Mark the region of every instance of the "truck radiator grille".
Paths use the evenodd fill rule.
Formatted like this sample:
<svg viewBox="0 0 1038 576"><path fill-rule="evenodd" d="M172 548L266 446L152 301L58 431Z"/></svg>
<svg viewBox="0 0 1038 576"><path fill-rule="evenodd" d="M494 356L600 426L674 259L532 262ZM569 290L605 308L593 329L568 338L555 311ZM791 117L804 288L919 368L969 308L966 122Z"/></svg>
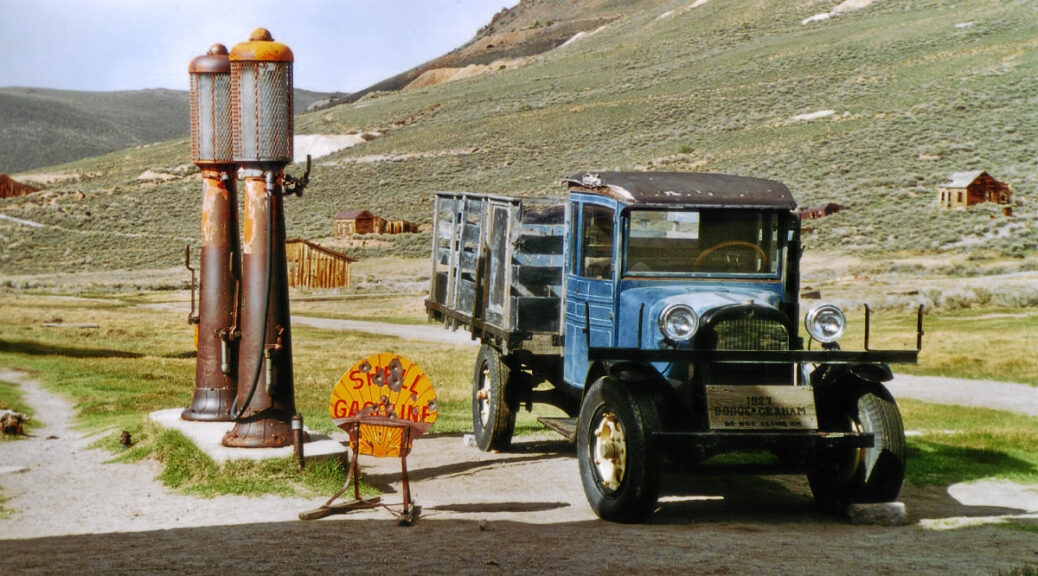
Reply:
<svg viewBox="0 0 1038 576"><path fill-rule="evenodd" d="M783 324L774 320L754 317L736 318L722 321L712 327L716 340L714 349L721 350L789 350L789 338L787 329Z"/></svg>
<svg viewBox="0 0 1038 576"><path fill-rule="evenodd" d="M705 345L713 349L722 350L789 350L789 333L784 323L776 318L755 314L738 314L717 320L709 325ZM705 364L700 367L700 376L704 384L729 386L744 385L785 385L792 384L793 378L792 366L780 364Z"/></svg>

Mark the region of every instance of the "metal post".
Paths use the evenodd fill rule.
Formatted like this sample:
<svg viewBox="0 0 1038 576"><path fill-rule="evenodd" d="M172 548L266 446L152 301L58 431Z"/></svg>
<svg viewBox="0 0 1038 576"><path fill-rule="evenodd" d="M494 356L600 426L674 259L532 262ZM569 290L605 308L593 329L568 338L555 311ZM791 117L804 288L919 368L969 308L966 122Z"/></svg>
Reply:
<svg viewBox="0 0 1038 576"><path fill-rule="evenodd" d="M294 456L300 468L303 468L305 463L304 449L305 435L302 416L297 414L292 418L291 425L293 432Z"/></svg>

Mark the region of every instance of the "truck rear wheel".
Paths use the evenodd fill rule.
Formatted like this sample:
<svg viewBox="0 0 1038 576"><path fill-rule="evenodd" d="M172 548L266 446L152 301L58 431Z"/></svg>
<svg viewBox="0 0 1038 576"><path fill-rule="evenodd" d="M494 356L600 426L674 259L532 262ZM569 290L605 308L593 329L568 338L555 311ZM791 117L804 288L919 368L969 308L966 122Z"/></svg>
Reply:
<svg viewBox="0 0 1038 576"><path fill-rule="evenodd" d="M833 403L831 415L819 415L823 423L828 423L827 430L840 431L854 431L874 434L874 446L870 448L846 449L834 454L824 462L819 470L807 476L817 504L824 510L840 512L850 503L890 502L897 499L904 481L907 450L902 419L898 407L881 384L872 384L861 387L842 402Z"/></svg>
<svg viewBox="0 0 1038 576"><path fill-rule="evenodd" d="M663 459L652 438L652 433L661 427L658 407L648 392L607 376L596 381L587 392L582 403L578 424L577 449L582 483L590 506L600 518L614 522L633 523L643 521L652 511L657 501L661 484Z"/></svg>
<svg viewBox="0 0 1038 576"><path fill-rule="evenodd" d="M508 387L511 372L498 351L488 345L483 345L477 357L472 392L472 407L474 434L477 446L484 451L496 450L503 451L509 449L514 430L517 408L517 403L510 397Z"/></svg>

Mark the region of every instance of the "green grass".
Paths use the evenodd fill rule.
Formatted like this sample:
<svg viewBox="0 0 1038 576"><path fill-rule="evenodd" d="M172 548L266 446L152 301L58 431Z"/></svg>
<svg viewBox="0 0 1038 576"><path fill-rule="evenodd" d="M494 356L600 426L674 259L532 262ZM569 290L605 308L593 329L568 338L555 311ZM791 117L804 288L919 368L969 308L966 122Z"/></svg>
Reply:
<svg viewBox="0 0 1038 576"><path fill-rule="evenodd" d="M383 323L406 325L423 325L428 324L423 302L424 296L418 295L392 296L343 295L303 300L292 300L292 314L306 315L347 320L372 321Z"/></svg>
<svg viewBox="0 0 1038 576"><path fill-rule="evenodd" d="M912 374L1025 383L1038 387L1038 356L1034 352L1035 342L1038 342L1038 319L1031 308L978 307L956 310L940 310L927 313L923 320L924 337L918 365L897 365L892 367L895 372ZM872 318L870 347L874 349L889 348L894 349L915 348L916 316L902 311L881 311ZM848 332L841 340L842 347L849 349L859 349L862 344L864 329L863 315L859 309L848 312Z"/></svg>
<svg viewBox="0 0 1038 576"><path fill-rule="evenodd" d="M1000 523L999 526L1004 527L1010 530L1038 534L1038 524L1033 521L1019 520L1014 519L1003 523ZM1038 575L1038 571L1031 573Z"/></svg>
<svg viewBox="0 0 1038 576"><path fill-rule="evenodd" d="M347 476L346 466L338 459L311 460L301 469L292 457L257 461L241 460L218 464L200 450L188 439L179 432L165 429L142 418L140 425L130 427L134 445L123 452L116 435L109 435L95 442L94 446L106 449L117 454L110 462L131 462L149 458L157 460L164 465L157 479L167 486L182 489L186 492L207 497L225 494L252 495L273 494L283 496L302 494L329 495L341 487ZM372 494L376 491L362 481L360 490L365 494Z"/></svg>
<svg viewBox="0 0 1038 576"><path fill-rule="evenodd" d="M283 493L292 486L331 486L342 481L339 471L319 468L299 475L290 472L290 461L272 464L245 463L217 466L173 432L159 433L146 422L146 414L159 409L188 406L193 392L195 363L192 332L181 315L101 300L91 302L56 300L42 297L6 293L0 308L0 364L32 372L52 390L73 399L77 410L77 424L86 431L117 430L103 438L100 444L118 453L117 431L129 430L138 444L117 458L155 457L166 464L160 479L169 485L203 493L236 493L239 489L252 493ZM334 385L354 363L374 353L389 352L403 354L421 365L437 390L441 415L432 432L462 432L472 429L469 408L474 349L433 343L409 342L395 338L359 333L325 331L298 327L293 330L296 406L310 429L324 433L337 431L329 415L328 403ZM66 323L92 322L101 325L96 329L42 327L42 322L60 315ZM521 420L520 431L528 431L533 427L529 418Z"/></svg>
<svg viewBox="0 0 1038 576"><path fill-rule="evenodd" d="M1007 570L999 570L993 574L996 576L1038 576L1038 567L1030 564L1026 564ZM1009 526L1009 524L1002 523L998 526Z"/></svg>
<svg viewBox="0 0 1038 576"><path fill-rule="evenodd" d="M12 410L27 416L32 417L34 414L32 407L25 403L19 385L14 383L0 381L0 410ZM43 424L34 418L26 422L23 422L23 431L27 434L31 434L32 430L39 427ZM22 439L23 437L16 436L0 435L0 442L10 441Z"/></svg>
<svg viewBox="0 0 1038 576"><path fill-rule="evenodd" d="M217 466L180 435L147 423L147 412L188 405L193 391L194 359L191 330L181 315L104 300L70 301L6 292L0 306L0 364L32 372L51 389L75 401L78 425L86 431L129 430L137 444L123 453L113 432L101 438L98 444L114 452L116 461L155 458L165 463L160 479L171 486L201 494L325 492L343 482L342 470L330 464L299 472L289 459L265 463L239 463ZM1038 483L1038 419L993 410L925 404L904 399L900 402L907 428L924 432L909 438L909 479L915 484L947 484L993 477L1031 483ZM441 408L433 433L471 432L471 378L476 349L359 333L327 331L296 327L293 331L296 405L309 427L319 432L337 432L328 413L329 394L337 381L356 362L372 354L386 352L403 354L423 367L435 386ZM543 431L534 417L556 413L552 408L537 406L532 414L521 410L516 428L519 435ZM43 328L42 321L61 316L65 323L95 322L99 329ZM980 340L1005 327L993 324L973 335ZM12 386L0 384L3 401L8 403Z"/></svg>
<svg viewBox="0 0 1038 576"><path fill-rule="evenodd" d="M33 416L34 412L31 406L23 402L21 390L18 385L10 382L0 381L0 409L9 409L28 416ZM9 517L13 511L3 506L7 499L0 489L0 519ZM42 426L41 422L34 418L31 420L23 423L23 431L27 434L31 434L33 429ZM0 443L19 440L25 438L16 436L0 435Z"/></svg>
<svg viewBox="0 0 1038 576"><path fill-rule="evenodd" d="M1038 452L1034 451L1038 443L1038 419L1010 412L980 408L933 404L903 399L899 401L906 429L922 432L921 436L908 436L908 462L907 477L916 485L946 485L989 478L1000 478L1028 484L1038 484Z"/></svg>

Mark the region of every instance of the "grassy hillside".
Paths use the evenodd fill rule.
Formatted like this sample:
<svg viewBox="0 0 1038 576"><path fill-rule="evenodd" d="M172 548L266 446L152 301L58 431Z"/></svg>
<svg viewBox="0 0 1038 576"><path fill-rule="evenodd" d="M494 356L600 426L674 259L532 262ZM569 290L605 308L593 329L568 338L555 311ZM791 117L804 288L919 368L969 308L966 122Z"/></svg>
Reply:
<svg viewBox="0 0 1038 576"><path fill-rule="evenodd" d="M0 172L18 172L151 142L158 142L185 135L189 127L184 120L188 114L187 92L156 90L110 92L83 92L28 88L2 88L0 92Z"/></svg>
<svg viewBox="0 0 1038 576"><path fill-rule="evenodd" d="M187 92L163 89L108 92L72 91L17 87L0 89L0 173L20 172L145 144L189 136L189 97ZM314 102L328 98L328 94L296 90L296 106L301 112Z"/></svg>
<svg viewBox="0 0 1038 576"><path fill-rule="evenodd" d="M429 192L444 189L526 194L558 193L557 177L585 170L641 169L728 172L785 181L803 206L834 201L849 209L811 224L807 246L881 258L903 253L965 252L975 256L1024 256L1038 249L1038 123L1034 112L1038 83L1038 11L1026 0L889 0L821 22L802 24L803 19L836 7L838 1L713 0L694 7L692 1L646 0L639 2L589 2L583 17L612 16L622 3L623 14L602 31L530 59L519 67L415 91L371 94L357 102L299 116L297 133L341 133L353 130L379 130L383 137L318 161L307 195L285 202L290 236L317 238L330 235L333 215L344 208L365 207L379 214L429 222ZM181 140L64 165L56 170L87 175L35 196L0 202L0 213L45 224L39 229L0 220L0 273L108 267L143 268L176 265L184 241L197 238L200 184L192 177L159 184L141 184L136 177L146 169L171 170L189 161L187 141ZM1006 218L991 206L965 212L933 209L936 186L949 172L982 168L1013 185L1016 217ZM365 252L425 253L426 235L394 238ZM795 116L825 110L835 113L817 120L793 120ZM571 8L571 0L530 2Z"/></svg>

